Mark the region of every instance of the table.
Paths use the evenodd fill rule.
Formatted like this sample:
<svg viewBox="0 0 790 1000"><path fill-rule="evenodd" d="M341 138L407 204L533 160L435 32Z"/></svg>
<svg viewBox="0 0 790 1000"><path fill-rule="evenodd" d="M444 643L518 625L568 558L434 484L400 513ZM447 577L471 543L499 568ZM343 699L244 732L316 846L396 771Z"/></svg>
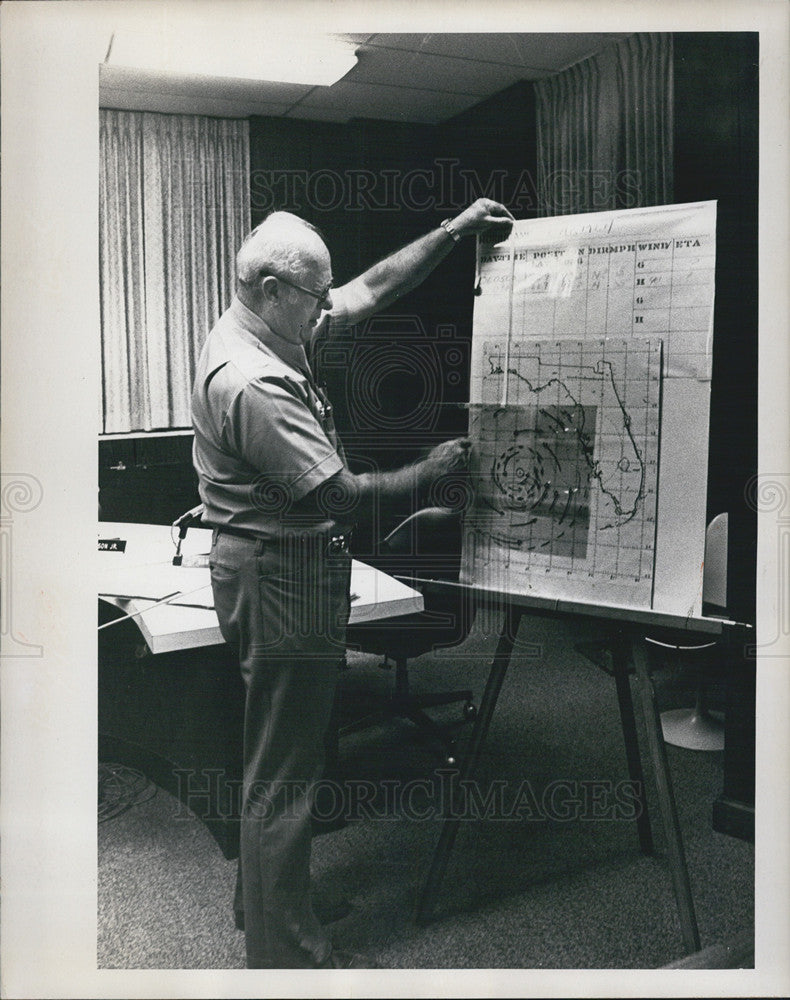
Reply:
<svg viewBox="0 0 790 1000"><path fill-rule="evenodd" d="M189 529L181 547L182 565L173 566L177 537L168 526L102 522L99 527L98 582L100 597L99 665L99 759L138 768L161 787L169 791L205 823L228 859L238 855L238 819L241 787L244 692L237 661L223 641L213 606L208 565L211 531L206 529ZM376 569L356 560L352 561L350 622L374 621L423 611L422 593Z"/></svg>
<svg viewBox="0 0 790 1000"><path fill-rule="evenodd" d="M134 618L151 652L156 654L223 644L213 603L207 559L211 543L211 529L189 529L181 545L182 565L174 566L172 561L176 552L177 532L168 526L107 522L100 524L99 596ZM355 624L423 611L422 595L402 582L365 563L352 560L350 623ZM154 605L174 594L165 604Z"/></svg>

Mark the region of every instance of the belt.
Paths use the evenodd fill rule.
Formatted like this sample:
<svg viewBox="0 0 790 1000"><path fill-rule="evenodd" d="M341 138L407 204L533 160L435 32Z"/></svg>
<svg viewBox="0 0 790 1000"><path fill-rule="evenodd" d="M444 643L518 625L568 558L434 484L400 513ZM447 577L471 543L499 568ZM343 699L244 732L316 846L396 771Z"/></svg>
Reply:
<svg viewBox="0 0 790 1000"><path fill-rule="evenodd" d="M352 534L351 531L330 536L326 540L326 551L330 554L337 554L348 552ZM257 542L267 540L266 538L248 530L225 525L213 527L218 533L230 535ZM287 541L320 541L323 536L305 535L300 538L294 535Z"/></svg>
<svg viewBox="0 0 790 1000"><path fill-rule="evenodd" d="M229 526L222 526L214 526L214 530L220 533L248 539L248 540L259 541L266 540L261 536L249 531Z"/></svg>

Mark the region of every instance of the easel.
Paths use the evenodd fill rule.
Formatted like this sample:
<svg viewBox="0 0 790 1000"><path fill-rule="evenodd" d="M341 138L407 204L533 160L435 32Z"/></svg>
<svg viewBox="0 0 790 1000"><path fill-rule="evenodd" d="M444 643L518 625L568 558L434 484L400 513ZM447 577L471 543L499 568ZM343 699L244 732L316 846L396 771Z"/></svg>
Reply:
<svg viewBox="0 0 790 1000"><path fill-rule="evenodd" d="M474 599L504 610L504 620L468 746L461 759L457 789L473 777L483 749L523 616L530 613L560 617L596 618L603 623L601 650L610 657L616 686L629 775L639 797L636 820L640 850L646 854L653 854L653 842L644 788L644 777L628 673L631 661L634 666L646 729L653 775L656 782L661 819L668 850L670 871L677 905L683 942L688 954L700 950L700 940L682 838L658 711L643 638L646 629L666 628L717 637L729 644L736 632L749 627L710 618L687 618L656 612L509 595L468 588ZM459 801L449 803L427 875L419 891L414 920L423 925L434 918L437 900L459 825ZM435 589L460 587L464 585L424 580L417 583Z"/></svg>

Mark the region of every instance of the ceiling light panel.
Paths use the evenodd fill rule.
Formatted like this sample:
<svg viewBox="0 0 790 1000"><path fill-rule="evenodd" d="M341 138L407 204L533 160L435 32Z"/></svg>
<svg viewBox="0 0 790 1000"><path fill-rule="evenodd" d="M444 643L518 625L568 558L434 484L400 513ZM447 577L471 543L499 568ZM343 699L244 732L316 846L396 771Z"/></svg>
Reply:
<svg viewBox="0 0 790 1000"><path fill-rule="evenodd" d="M207 25L201 21L179 20L168 18L157 22L146 32L133 28L121 28L113 34L106 61L107 65L184 76L198 76L323 86L328 86L341 79L356 65L355 43L331 36L280 34L272 30L250 34L232 23Z"/></svg>

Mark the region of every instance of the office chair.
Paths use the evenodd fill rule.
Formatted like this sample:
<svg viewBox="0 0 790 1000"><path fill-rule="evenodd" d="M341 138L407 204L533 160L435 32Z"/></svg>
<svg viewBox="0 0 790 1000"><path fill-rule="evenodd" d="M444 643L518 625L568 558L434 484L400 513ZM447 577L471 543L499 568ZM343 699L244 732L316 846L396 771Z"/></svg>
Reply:
<svg viewBox="0 0 790 1000"><path fill-rule="evenodd" d="M389 619L379 623L363 623L349 626L346 639L349 647L385 656L385 666L393 660L395 668L394 690L381 710L342 727L340 736L361 730L393 716L404 718L412 722L418 731L439 743L450 766L456 763L456 744L450 726L437 724L424 710L463 701L460 723L474 720L476 713L472 691L468 689L418 695L410 690L408 661L437 647L449 647L461 643L468 635L474 615L474 605L466 591L459 588L457 595L437 594L427 585L422 587L424 608L422 612ZM422 576L445 581L458 581L461 554L462 514L439 506L419 510L404 520L380 542L380 556L366 560L385 572L411 581Z"/></svg>
<svg viewBox="0 0 790 1000"><path fill-rule="evenodd" d="M472 691L467 689L418 696L410 692L407 660L440 646L451 646L462 642L468 634L473 613L472 603L466 594L440 597L425 591L423 612L389 619L385 622L349 625L347 643L365 651L380 654L395 662L395 690L382 710L340 728L337 735L342 736L365 728L393 715L409 719L423 733L435 739L443 747L448 764L455 764L455 742L447 727L439 725L423 710L464 701L462 721L472 721L476 714ZM444 580L458 580L461 552L461 513L439 507L423 508L404 520L381 541L375 565L391 575L424 576ZM201 526L202 504L186 512L172 524L179 532L174 565L181 563L181 544L189 527ZM330 759L335 751L330 747Z"/></svg>
<svg viewBox="0 0 790 1000"><path fill-rule="evenodd" d="M722 721L708 710L706 700L707 675L713 666L717 643L700 641L695 643L686 638L657 639L648 635L644 638L657 652L662 649L678 668L693 659L698 672L695 707L668 710L661 713L662 730L665 742L688 749L713 751L724 750L724 727ZM727 601L728 514L723 513L716 516L709 524L706 535L703 575L703 614L725 617Z"/></svg>

